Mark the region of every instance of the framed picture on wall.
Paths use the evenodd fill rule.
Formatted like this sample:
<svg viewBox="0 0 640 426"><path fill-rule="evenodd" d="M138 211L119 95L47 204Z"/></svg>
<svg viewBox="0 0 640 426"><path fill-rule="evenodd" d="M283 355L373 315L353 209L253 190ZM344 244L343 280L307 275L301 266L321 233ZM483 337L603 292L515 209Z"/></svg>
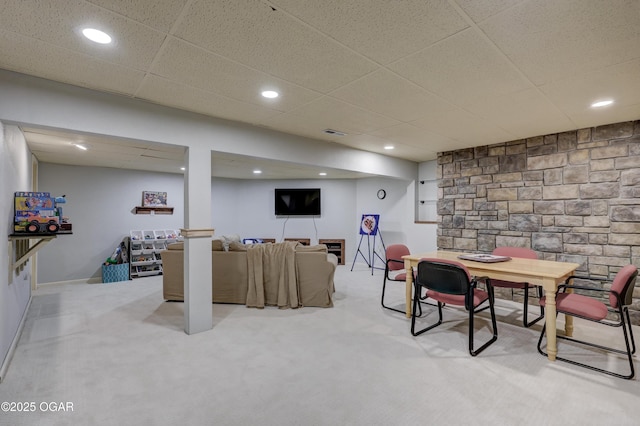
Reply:
<svg viewBox="0 0 640 426"><path fill-rule="evenodd" d="M167 192L149 191L143 191L142 204L145 207L162 207L167 206Z"/></svg>

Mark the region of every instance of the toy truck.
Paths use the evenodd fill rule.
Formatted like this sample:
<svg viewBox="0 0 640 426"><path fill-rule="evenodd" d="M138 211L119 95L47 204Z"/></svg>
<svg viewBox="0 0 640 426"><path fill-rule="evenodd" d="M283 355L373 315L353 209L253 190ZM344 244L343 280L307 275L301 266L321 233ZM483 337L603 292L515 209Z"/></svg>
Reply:
<svg viewBox="0 0 640 426"><path fill-rule="evenodd" d="M48 192L16 192L14 195L14 206L15 210L14 225L14 232L17 233L42 234L42 233L51 234L57 233L60 228L60 219L56 214L55 205L55 201Z"/></svg>

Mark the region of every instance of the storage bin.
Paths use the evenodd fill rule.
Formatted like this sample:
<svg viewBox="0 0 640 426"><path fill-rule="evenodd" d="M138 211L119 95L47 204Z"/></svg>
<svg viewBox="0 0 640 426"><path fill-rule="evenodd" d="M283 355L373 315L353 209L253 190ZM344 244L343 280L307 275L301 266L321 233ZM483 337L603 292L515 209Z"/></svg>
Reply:
<svg viewBox="0 0 640 426"><path fill-rule="evenodd" d="M129 263L121 263L123 264L106 265L102 265L102 283L111 283L116 282L125 281L129 280Z"/></svg>

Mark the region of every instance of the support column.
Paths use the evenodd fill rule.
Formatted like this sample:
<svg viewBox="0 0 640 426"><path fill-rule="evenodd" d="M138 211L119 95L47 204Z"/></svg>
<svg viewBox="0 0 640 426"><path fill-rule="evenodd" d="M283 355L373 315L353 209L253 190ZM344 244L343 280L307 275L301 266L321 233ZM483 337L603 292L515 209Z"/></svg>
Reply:
<svg viewBox="0 0 640 426"><path fill-rule="evenodd" d="M184 301L185 331L188 335L210 330L213 325L212 314L212 272L211 237L214 231L211 226L211 149L198 147L189 147L186 154L187 164L185 174L185 216L185 229L180 229L184 239Z"/></svg>

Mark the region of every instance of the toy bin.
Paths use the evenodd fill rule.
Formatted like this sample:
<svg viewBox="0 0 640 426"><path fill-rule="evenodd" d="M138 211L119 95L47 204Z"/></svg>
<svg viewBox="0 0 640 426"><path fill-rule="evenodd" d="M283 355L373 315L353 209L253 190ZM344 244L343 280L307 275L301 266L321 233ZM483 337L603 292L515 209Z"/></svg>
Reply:
<svg viewBox="0 0 640 426"><path fill-rule="evenodd" d="M129 281L129 263L121 263L123 264L102 265L102 283L110 283L124 281Z"/></svg>

